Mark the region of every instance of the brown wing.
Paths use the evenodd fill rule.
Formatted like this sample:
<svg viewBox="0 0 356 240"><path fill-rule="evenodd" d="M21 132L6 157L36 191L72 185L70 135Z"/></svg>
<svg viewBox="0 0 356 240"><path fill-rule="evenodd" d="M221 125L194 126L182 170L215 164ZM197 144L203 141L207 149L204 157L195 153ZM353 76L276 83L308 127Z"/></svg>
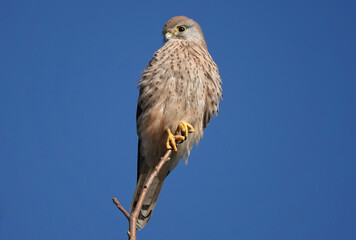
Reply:
<svg viewBox="0 0 356 240"><path fill-rule="evenodd" d="M136 227L140 230L146 225L150 218L154 209L163 183L168 171L168 165L161 170L159 174L154 180L148 191L143 203L137 222ZM144 157L141 153L141 140L139 136L138 144L137 167L137 183L134 195L131 204L131 212L133 212L145 183L151 174L154 169L147 165ZM138 103L136 115L136 119L138 119L142 112L142 108L140 107L140 103Z"/></svg>

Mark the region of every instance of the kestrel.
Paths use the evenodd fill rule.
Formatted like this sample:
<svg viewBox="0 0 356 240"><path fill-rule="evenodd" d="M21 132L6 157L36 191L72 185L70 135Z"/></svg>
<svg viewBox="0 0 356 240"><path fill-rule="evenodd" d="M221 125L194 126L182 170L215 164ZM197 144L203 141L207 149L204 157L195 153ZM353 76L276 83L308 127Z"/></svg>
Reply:
<svg viewBox="0 0 356 240"><path fill-rule="evenodd" d="M217 66L209 54L204 36L198 23L184 16L178 16L170 19L163 27L163 33L165 40L164 46L154 53L153 57L144 71L138 84L140 89L137 107L137 114L138 154L137 185L131 205L131 212L133 211L145 182L167 150L172 149L173 151L169 161L167 162L154 180L145 199L136 225L137 229L142 229L147 223L151 216L163 183L168 174L175 168L181 158L188 158L194 143L198 143L203 134L203 129L206 128L212 116L218 113L219 102L222 97L221 80Z"/></svg>

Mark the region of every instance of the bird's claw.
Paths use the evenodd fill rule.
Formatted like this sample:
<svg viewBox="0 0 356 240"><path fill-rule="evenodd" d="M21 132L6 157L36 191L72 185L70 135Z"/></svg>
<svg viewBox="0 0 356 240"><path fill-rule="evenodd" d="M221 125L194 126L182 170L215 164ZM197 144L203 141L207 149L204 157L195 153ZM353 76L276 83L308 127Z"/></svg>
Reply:
<svg viewBox="0 0 356 240"><path fill-rule="evenodd" d="M168 149L172 149L176 152L177 151L177 147L176 144L179 143L183 142L185 139L185 137L180 135L173 135L170 130L171 129L167 129L168 139L167 137L166 148Z"/></svg>
<svg viewBox="0 0 356 240"><path fill-rule="evenodd" d="M181 121L179 124L177 131L178 132L180 131L182 136L186 137L184 138L187 139L188 137L188 133L193 133L195 131L193 126L190 124L184 121Z"/></svg>
<svg viewBox="0 0 356 240"><path fill-rule="evenodd" d="M195 131L193 126L190 124L184 121L181 121L178 126L177 130L176 131L176 135L173 135L169 128L168 130L167 128L168 139L167 137L166 148L168 149L172 149L175 151L177 151L177 144L181 143L187 139L188 137L188 133L192 133ZM177 135L180 133L182 135Z"/></svg>

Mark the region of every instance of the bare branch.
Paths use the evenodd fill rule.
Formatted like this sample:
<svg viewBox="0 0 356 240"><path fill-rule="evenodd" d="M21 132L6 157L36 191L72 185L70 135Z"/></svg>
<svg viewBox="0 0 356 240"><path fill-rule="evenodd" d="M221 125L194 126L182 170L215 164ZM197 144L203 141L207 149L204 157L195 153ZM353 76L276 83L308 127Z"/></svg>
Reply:
<svg viewBox="0 0 356 240"><path fill-rule="evenodd" d="M164 156L163 156L158 164L155 169L149 177L143 188L135 208L131 215L130 228L130 239L132 240L136 240L136 223L146 195L154 179L158 174L161 169L168 160L172 152L172 150L168 150Z"/></svg>
<svg viewBox="0 0 356 240"><path fill-rule="evenodd" d="M169 158L172 152L172 150L167 150L167 151L158 164L155 168L155 169L149 177L143 188L142 192L141 192L137 203L131 215L126 211L116 198L112 199L115 204L119 210L123 213L128 220L129 222L129 230L128 234L130 240L136 240L136 225L139 214L143 204L143 202L150 187L154 179L158 174L164 165L170 158Z"/></svg>
<svg viewBox="0 0 356 240"><path fill-rule="evenodd" d="M116 205L119 210L125 215L129 222L130 220L130 215L124 208L120 203L117 198L114 198L112 199L113 201Z"/></svg>

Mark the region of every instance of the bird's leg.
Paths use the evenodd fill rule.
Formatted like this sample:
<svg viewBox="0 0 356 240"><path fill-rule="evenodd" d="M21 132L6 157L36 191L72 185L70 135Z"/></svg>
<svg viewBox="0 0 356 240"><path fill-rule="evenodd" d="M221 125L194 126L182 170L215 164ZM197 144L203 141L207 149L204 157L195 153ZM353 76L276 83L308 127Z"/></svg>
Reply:
<svg viewBox="0 0 356 240"><path fill-rule="evenodd" d="M184 121L181 121L179 124L179 125L177 129L177 134L180 130L182 137L183 135L186 140L188 137L188 133L193 133L195 131L192 125Z"/></svg>
<svg viewBox="0 0 356 240"><path fill-rule="evenodd" d="M170 130L171 129L167 129L168 138L167 139L166 145L167 149L173 149L176 153L177 149L177 146L176 145L178 140L178 143L184 141L185 139L185 137L180 135L173 135Z"/></svg>

